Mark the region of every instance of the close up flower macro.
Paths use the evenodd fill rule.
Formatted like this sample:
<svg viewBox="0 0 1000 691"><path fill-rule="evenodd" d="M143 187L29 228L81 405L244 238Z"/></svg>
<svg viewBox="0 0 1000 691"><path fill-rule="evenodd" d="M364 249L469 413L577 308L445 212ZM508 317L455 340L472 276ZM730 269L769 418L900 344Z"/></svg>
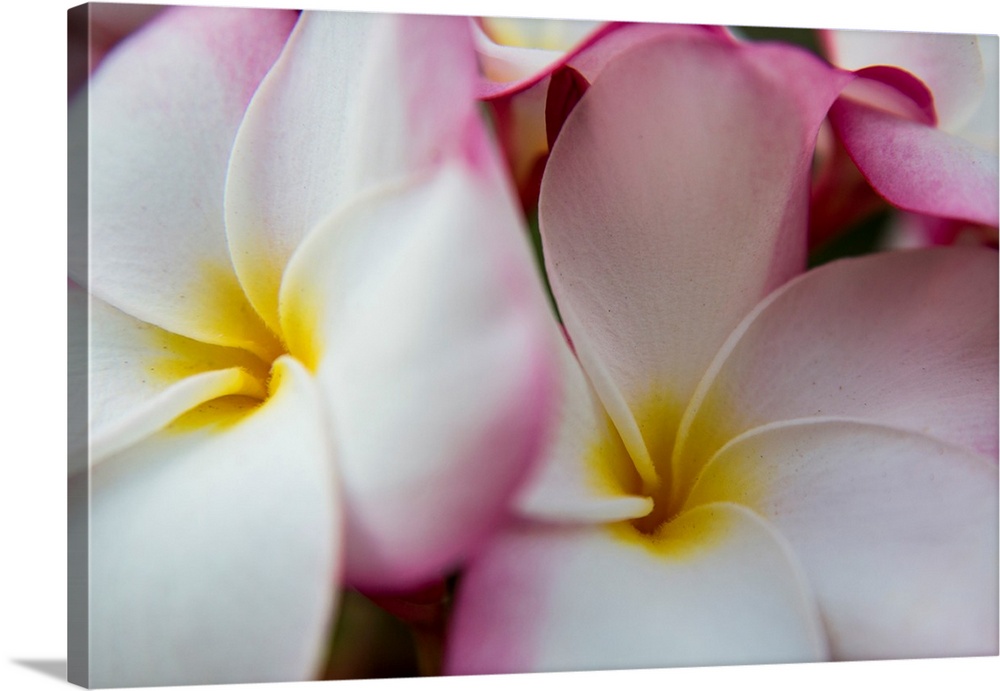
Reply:
<svg viewBox="0 0 1000 691"><path fill-rule="evenodd" d="M464 19L171 7L120 46L98 69L89 87L90 227L89 265L71 266L71 293L83 319L89 303L90 453L73 458L70 511L81 524L90 505L90 682L99 686L309 679L321 671L341 585L392 592L443 578L500 518L539 446L547 424L553 364L547 308L518 213L472 96L476 64Z"/></svg>
<svg viewBox="0 0 1000 691"><path fill-rule="evenodd" d="M567 334L563 422L545 465L519 499L521 519L474 559L459 589L448 668L455 673L570 670L846 659L997 654L997 256L990 248L953 248L878 255L836 262L802 274L811 151L821 120L850 77L789 46L747 45L693 31L639 45L607 65L563 124L542 178L539 219L548 276Z"/></svg>
<svg viewBox="0 0 1000 691"><path fill-rule="evenodd" d="M76 197L70 243L71 388L89 414L70 452L70 532L86 551L84 652L69 664L77 682L99 687L252 682L422 674L478 674L986 655L998 654L998 205L996 38L817 34L815 52L782 40L756 41L723 27L169 7L108 50L70 106L70 125L84 133L70 159L87 190ZM840 251L838 242L867 234L863 251ZM373 667L345 665L339 655L372 658Z"/></svg>

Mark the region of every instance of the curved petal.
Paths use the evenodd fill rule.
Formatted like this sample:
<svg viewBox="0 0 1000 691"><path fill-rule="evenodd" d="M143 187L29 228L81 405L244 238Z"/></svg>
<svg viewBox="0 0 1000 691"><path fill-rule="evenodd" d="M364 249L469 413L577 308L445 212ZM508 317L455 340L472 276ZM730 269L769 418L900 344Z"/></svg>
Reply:
<svg viewBox="0 0 1000 691"><path fill-rule="evenodd" d="M253 91L277 55L295 18L295 13L211 8L181 8L164 12L107 58L93 79L89 92L91 217L90 277L75 277L95 295L135 317L184 336L221 345L247 347L270 360L279 350L243 295L232 268L225 236L222 200L230 151L236 131Z"/></svg>
<svg viewBox="0 0 1000 691"><path fill-rule="evenodd" d="M284 50L252 99L234 144L225 191L226 228L236 270L249 298L273 331L278 329L277 299L282 273L292 253L306 233L344 201L350 173L345 156L357 101L363 61L377 15L362 13L328 12L303 13Z"/></svg>
<svg viewBox="0 0 1000 691"><path fill-rule="evenodd" d="M330 443L325 434L321 403L305 370L287 357L277 363L273 395L260 409L248 411L231 399L201 408L172 427L94 468L90 520L90 681L96 686L131 686L255 682L311 678L320 662L334 607L340 568L341 527Z"/></svg>
<svg viewBox="0 0 1000 691"><path fill-rule="evenodd" d="M364 66L358 123L353 132L347 157L354 190L360 191L385 182L397 180L442 163L453 156L482 156L484 130L474 93L477 69L469 22L466 18L447 16L387 15L372 39L370 58Z"/></svg>
<svg viewBox="0 0 1000 691"><path fill-rule="evenodd" d="M832 420L774 425L749 432L725 446L707 467L688 500L688 507L706 502L731 501L745 504L774 524L791 543L816 592L836 659L856 659L997 654L997 539L997 468L986 459L920 434L855 422Z"/></svg>
<svg viewBox="0 0 1000 691"><path fill-rule="evenodd" d="M637 494L640 483L634 467L618 434L565 339L559 337L561 388L561 401L553 438L541 456L535 470L518 495L516 502L517 510L525 517L551 521L601 523L645 516L652 508L652 499Z"/></svg>
<svg viewBox="0 0 1000 691"><path fill-rule="evenodd" d="M739 46L723 40L687 37L646 43L610 62L569 116L555 144L542 183L540 218L546 265L559 308L582 363L648 483L652 462L667 461L682 406L728 333L762 296L801 269L804 261L808 175L816 133L830 103L850 76L833 70L806 53L783 46Z"/></svg>
<svg viewBox="0 0 1000 691"><path fill-rule="evenodd" d="M856 165L875 190L891 203L905 210L996 226L1000 220L998 184L1000 180L1000 163L996 153L983 150L961 138L928 125L904 119L862 103L843 98L838 100L830 110L830 122Z"/></svg>
<svg viewBox="0 0 1000 691"><path fill-rule="evenodd" d="M691 36L714 36L728 42L732 39L724 28L715 27L652 23L629 23L615 22L596 27L571 48L561 43L562 51L499 45L477 26L474 34L479 61L484 73L477 86L478 98L490 100L514 95L531 87L565 65L570 65L590 81L594 80L605 65L620 54L647 40Z"/></svg>
<svg viewBox="0 0 1000 691"><path fill-rule="evenodd" d="M499 537L465 572L459 587L446 658L448 674L501 673L812 661L826 658L826 642L814 601L784 541L763 521L742 507L720 503L694 509L666 525L656 544L627 527L596 529L521 527Z"/></svg>
<svg viewBox="0 0 1000 691"><path fill-rule="evenodd" d="M590 34L599 31L603 34L609 31L598 22L587 21L533 19L483 18L480 22L472 21L473 37L479 64L483 74L483 79L478 88L482 97L501 88L509 89L511 84L537 80L536 75L545 75L567 55Z"/></svg>
<svg viewBox="0 0 1000 691"><path fill-rule="evenodd" d="M100 460L160 429L179 415L211 399L227 395L245 395L263 399L266 395L263 385L268 375L268 366L246 351L209 345L173 334L135 319L96 298L90 297L89 414L91 463Z"/></svg>
<svg viewBox="0 0 1000 691"><path fill-rule="evenodd" d="M290 263L281 292L282 327L291 351L316 371L328 399L341 450L341 466L348 505L348 577L351 584L371 590L412 586L442 575L498 520L541 446L554 396L550 313L511 198L495 167L480 169L477 162L451 162L434 175L367 195L309 235Z"/></svg>
<svg viewBox="0 0 1000 691"><path fill-rule="evenodd" d="M970 35L837 30L825 32L824 38L829 58L838 66L851 70L883 65L900 67L915 75L929 87L934 96L934 102L940 125L946 131L955 132L972 116L983 97L985 86L983 63L978 44L978 37Z"/></svg>
<svg viewBox="0 0 1000 691"><path fill-rule="evenodd" d="M913 430L997 458L998 273L996 252L980 248L952 248L881 254L860 259L846 260L815 269L771 296L752 313L722 349L687 411L674 461L676 492L681 492L693 479L703 462L731 438L751 428L781 420L809 417L846 416Z"/></svg>
<svg viewBox="0 0 1000 691"><path fill-rule="evenodd" d="M226 207L227 226L237 270L248 295L272 329L278 328L278 289L286 263L306 234L360 190L411 174L469 146L479 146L478 118L473 97L475 64L468 24L462 18L321 12L304 15L287 48L252 103L237 140L227 188Z"/></svg>

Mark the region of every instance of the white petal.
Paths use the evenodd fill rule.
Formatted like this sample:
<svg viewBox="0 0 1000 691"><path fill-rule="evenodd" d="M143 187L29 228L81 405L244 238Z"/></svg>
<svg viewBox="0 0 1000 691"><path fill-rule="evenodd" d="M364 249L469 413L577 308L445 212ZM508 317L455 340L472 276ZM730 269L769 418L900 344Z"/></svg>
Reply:
<svg viewBox="0 0 1000 691"><path fill-rule="evenodd" d="M180 427L171 428L99 465L93 470L90 515L90 682L96 686L131 686L253 682L311 678L316 673L331 622L340 567L340 521L330 445L323 430L321 404L305 371L288 358L277 364L280 381L270 401L252 412L224 399L191 414ZM72 517L87 508L78 504L70 507Z"/></svg>
<svg viewBox="0 0 1000 691"><path fill-rule="evenodd" d="M918 431L997 458L997 351L998 274L996 252L982 248L951 248L910 252L887 253L834 263L809 272L769 297L741 325L720 352L691 403L680 433L682 440L674 455L674 495L688 487L703 463L728 440L746 430L775 421L809 417L846 416Z"/></svg>
<svg viewBox="0 0 1000 691"><path fill-rule="evenodd" d="M133 318L96 298L90 298L90 324L88 370L90 443L91 461L95 462L118 451L161 428L180 414L216 397L237 394L263 399L267 394L263 387L268 375L268 366L247 351L210 345L179 336Z"/></svg>
<svg viewBox="0 0 1000 691"><path fill-rule="evenodd" d="M316 371L328 398L342 451L341 464L348 505L348 575L351 583L373 587L401 587L444 574L498 519L540 448L550 412L553 368L550 315L512 198L491 161L451 162L435 175L365 197L310 235L290 263L281 292L282 329L291 351Z"/></svg>
<svg viewBox="0 0 1000 691"><path fill-rule="evenodd" d="M242 294L231 264L224 229L223 200L226 171L234 136L254 89L277 55L295 14L221 8L179 8L163 13L106 59L89 89L90 122L89 134L91 213L90 276L76 277L91 293L139 319L192 338L221 345L247 347L270 359L279 350Z"/></svg>
<svg viewBox="0 0 1000 691"><path fill-rule="evenodd" d="M618 434L565 339L559 336L560 367L562 400L554 437L540 459L536 469L517 497L517 509L525 516L545 520L594 522L601 523L645 516L652 508L652 499L637 494L642 483Z"/></svg>
<svg viewBox="0 0 1000 691"><path fill-rule="evenodd" d="M688 501L688 507L715 501L741 502L771 521L792 544L816 592L836 658L849 659L997 654L997 538L997 468L987 460L951 445L917 434L875 425L837 420L779 424L752 431L728 444L706 468Z"/></svg>
<svg viewBox="0 0 1000 691"><path fill-rule="evenodd" d="M277 295L284 266L309 229L343 202L348 171L346 150L352 133L349 125L358 95L361 68L375 15L362 13L304 12L281 55L254 95L235 141L226 184L225 207L227 230L236 270L250 299L272 329L277 330Z"/></svg>
<svg viewBox="0 0 1000 691"><path fill-rule="evenodd" d="M653 464L667 460L683 406L720 345L759 298L800 270L804 260L807 180L817 129L846 78L810 56L786 46L739 46L709 35L682 34L640 45L608 63L565 122L552 151L542 183L540 221L549 280L579 358L648 484L654 485Z"/></svg>
<svg viewBox="0 0 1000 691"><path fill-rule="evenodd" d="M812 598L783 540L761 519L740 506L719 503L694 509L666 526L656 545L628 527L573 529L522 527L501 537L462 575L445 669L454 674L592 670L728 664L746 664L821 660L826 657L824 633Z"/></svg>

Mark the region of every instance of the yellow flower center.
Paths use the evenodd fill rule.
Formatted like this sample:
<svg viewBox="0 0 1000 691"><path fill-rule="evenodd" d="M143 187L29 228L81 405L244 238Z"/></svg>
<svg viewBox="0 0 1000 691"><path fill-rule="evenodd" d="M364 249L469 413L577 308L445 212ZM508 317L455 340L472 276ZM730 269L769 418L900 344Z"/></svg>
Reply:
<svg viewBox="0 0 1000 691"><path fill-rule="evenodd" d="M677 522L697 475L698 468L692 465L707 462L710 440L686 439L678 459L673 459L684 406L660 392L646 397L645 403L637 406L633 412L647 457L636 457L643 449L630 449L610 420L591 443L585 460L592 482L603 492L616 496L646 496L652 500L653 508L646 516L613 524L611 528L616 537L662 551L675 551L691 541L702 542L704 537L695 524L685 520ZM679 478L673 465L675 461L684 471Z"/></svg>
<svg viewBox="0 0 1000 691"><path fill-rule="evenodd" d="M238 422L257 409L275 392L280 378L280 359L290 355L311 370L316 371L316 335L311 323L307 325L299 314L297 319L283 320L284 330L291 333L277 335L267 328L237 287L241 294L236 294L228 281L219 281L220 291L210 291L213 295L197 296L199 300L214 300L226 298L230 306L229 317L219 328L226 337L220 340L239 345L229 346L212 345L157 329L154 345L161 354L145 365L145 376L156 378L163 384L172 385L194 376L212 373L214 390L219 393L175 418L168 429L178 431L224 426Z"/></svg>

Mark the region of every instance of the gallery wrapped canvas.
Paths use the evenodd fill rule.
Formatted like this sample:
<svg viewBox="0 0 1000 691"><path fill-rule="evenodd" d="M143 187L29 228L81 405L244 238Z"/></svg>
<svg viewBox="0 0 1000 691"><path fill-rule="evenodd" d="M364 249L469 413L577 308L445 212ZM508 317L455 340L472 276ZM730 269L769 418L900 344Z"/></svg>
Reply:
<svg viewBox="0 0 1000 691"><path fill-rule="evenodd" d="M997 37L195 6L163 7L94 3L70 10L70 221L69 678L97 688L997 655L998 649L998 270Z"/></svg>

